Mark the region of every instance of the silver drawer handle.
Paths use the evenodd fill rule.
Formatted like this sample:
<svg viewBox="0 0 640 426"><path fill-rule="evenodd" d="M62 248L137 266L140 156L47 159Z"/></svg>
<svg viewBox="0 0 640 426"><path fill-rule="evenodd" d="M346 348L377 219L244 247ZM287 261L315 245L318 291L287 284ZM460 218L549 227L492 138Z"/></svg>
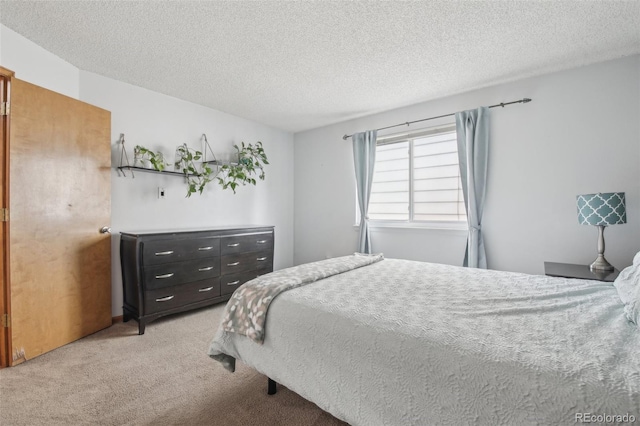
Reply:
<svg viewBox="0 0 640 426"><path fill-rule="evenodd" d="M212 250L213 248L212 246L209 246L205 247L199 247L198 250L201 251L205 251Z"/></svg>
<svg viewBox="0 0 640 426"><path fill-rule="evenodd" d="M238 262L230 263L227 264L227 266L236 266L240 264L239 260Z"/></svg>
<svg viewBox="0 0 640 426"><path fill-rule="evenodd" d="M164 279L172 277L175 274L173 273L167 273L169 274L157 275L154 277L157 279Z"/></svg>
<svg viewBox="0 0 640 426"><path fill-rule="evenodd" d="M260 257L262 258L258 258L255 260L259 261L263 261L267 260L267 257Z"/></svg>
<svg viewBox="0 0 640 426"><path fill-rule="evenodd" d="M208 266L210 267L205 267L197 269L201 272L208 271L213 269L213 266Z"/></svg>
<svg viewBox="0 0 640 426"><path fill-rule="evenodd" d="M267 243L267 240L261 240L257 241L257 244L263 244Z"/></svg>
<svg viewBox="0 0 640 426"><path fill-rule="evenodd" d="M232 244L228 244L227 247L236 247L240 245L240 243L236 243Z"/></svg>
<svg viewBox="0 0 640 426"><path fill-rule="evenodd" d="M166 251L162 252L156 252L155 255L158 256L163 256L170 255L174 253L174 251Z"/></svg>
<svg viewBox="0 0 640 426"><path fill-rule="evenodd" d="M165 302L170 300L174 298L174 295L169 296L156 299L156 302Z"/></svg>
<svg viewBox="0 0 640 426"><path fill-rule="evenodd" d="M205 288L198 289L200 290L197 291L201 292L205 292L210 291L213 289L213 286Z"/></svg>
<svg viewBox="0 0 640 426"><path fill-rule="evenodd" d="M239 284L240 280L235 280L237 281L234 281L226 284L229 286L230 286L234 285Z"/></svg>

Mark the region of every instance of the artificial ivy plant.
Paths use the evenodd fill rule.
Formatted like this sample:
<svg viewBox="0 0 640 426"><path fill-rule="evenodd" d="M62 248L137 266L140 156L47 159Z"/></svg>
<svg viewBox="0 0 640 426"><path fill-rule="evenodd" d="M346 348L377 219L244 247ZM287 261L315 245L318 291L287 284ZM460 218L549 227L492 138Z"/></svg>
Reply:
<svg viewBox="0 0 640 426"><path fill-rule="evenodd" d="M202 152L189 148L185 143L176 149L175 165L175 169L184 172L188 188L186 198L197 192L201 194L208 183L214 180L216 174L213 168L206 162L200 163L200 167L196 166L195 162L201 160L203 156Z"/></svg>
<svg viewBox="0 0 640 426"><path fill-rule="evenodd" d="M242 142L240 147L234 144L237 154L238 163L232 162L221 166L220 170L220 174L217 179L223 189L231 188L234 193L239 185L244 185L249 184L256 185L256 179L252 176L257 173L260 180L265 180L264 165L268 165L269 163L261 142L259 141L254 145L250 143L246 144Z"/></svg>
<svg viewBox="0 0 640 426"><path fill-rule="evenodd" d="M142 163L146 160L152 165L154 169L160 171L164 170L167 164L165 164L163 154L160 152L155 152L144 147L140 145L136 145L134 148L134 165L136 164L135 162L139 161Z"/></svg>

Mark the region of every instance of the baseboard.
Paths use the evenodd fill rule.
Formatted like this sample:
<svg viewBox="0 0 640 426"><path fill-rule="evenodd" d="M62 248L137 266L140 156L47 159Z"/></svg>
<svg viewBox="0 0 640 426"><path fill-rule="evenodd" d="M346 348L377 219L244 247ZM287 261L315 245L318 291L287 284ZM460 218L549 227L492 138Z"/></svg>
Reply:
<svg viewBox="0 0 640 426"><path fill-rule="evenodd" d="M118 323L123 322L123 317L121 314L120 316L112 317L112 325Z"/></svg>

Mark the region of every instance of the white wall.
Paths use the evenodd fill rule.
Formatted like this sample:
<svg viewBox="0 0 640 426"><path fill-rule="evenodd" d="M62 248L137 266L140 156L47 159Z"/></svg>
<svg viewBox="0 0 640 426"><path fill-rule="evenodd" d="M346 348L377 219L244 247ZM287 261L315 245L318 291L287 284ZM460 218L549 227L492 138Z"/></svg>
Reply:
<svg viewBox="0 0 640 426"><path fill-rule="evenodd" d="M279 269L293 265L293 135L290 133L88 72L80 70L5 27L0 27L2 32L0 65L15 71L16 77L111 111L112 175L111 183L112 211L112 312L114 316L122 315L122 284L119 257L119 232L126 231L197 229L226 225L275 225L275 241L274 268ZM183 177L136 172L135 178L118 176L115 168L119 165L120 147L117 143L120 133L124 133L129 159L133 161L133 147L138 144L163 152L172 163L176 146L185 143L199 150L201 134L206 134L214 154L221 156L232 153L232 143L262 141L270 163L266 168L266 179L255 186L240 187L235 195L229 190L223 191L217 183L210 184L203 194L185 198L186 188ZM157 190L160 185L166 189L166 199L158 199Z"/></svg>
<svg viewBox="0 0 640 426"><path fill-rule="evenodd" d="M79 69L8 28L0 23L0 65L17 73L15 77L20 79L77 99L79 95Z"/></svg>
<svg viewBox="0 0 640 426"><path fill-rule="evenodd" d="M85 71L80 71L81 100L111 111L112 142L112 232L114 236L112 249L113 301L114 316L121 314L122 299L121 272L119 262L119 232L126 231L197 229L225 225L276 225L274 268L279 269L293 265L293 137L291 133L275 129L250 121ZM201 149L201 135L205 133L215 156L231 155L233 143L262 141L270 163L266 168L266 179L255 186L240 187L235 195L231 190L224 190L216 183L209 184L202 195L195 194L186 199L186 186L182 177L161 175L150 173L135 173L135 178L119 176L115 168L120 162L120 146L117 142L121 133L125 134L125 144L131 164L133 164L133 147L138 144L165 154L165 159L172 163L176 147L184 143L193 148ZM158 199L158 187L164 187L166 195L164 199Z"/></svg>
<svg viewBox="0 0 640 426"><path fill-rule="evenodd" d="M575 200L576 194L622 191L627 193L628 224L608 227L605 233L607 259L619 268L629 265L640 246L640 55L497 86L403 108L301 133L295 135L295 264L353 252L356 248L357 234L354 230L355 190L351 141L342 140L342 135L467 109L530 97L533 102L491 109L491 139L487 196L483 223L489 268L542 274L544 261L588 264L596 258L597 229L577 224ZM372 234L373 250L388 256L460 265L464 256L465 236L458 231L435 230L373 229ZM424 123L429 126L448 121L444 119ZM392 128L379 135L400 131Z"/></svg>

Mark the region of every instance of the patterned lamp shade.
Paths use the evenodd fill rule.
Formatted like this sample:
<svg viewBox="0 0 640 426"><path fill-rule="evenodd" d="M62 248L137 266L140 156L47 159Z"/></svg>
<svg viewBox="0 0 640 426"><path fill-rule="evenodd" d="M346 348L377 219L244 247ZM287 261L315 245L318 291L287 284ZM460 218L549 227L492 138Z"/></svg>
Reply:
<svg viewBox="0 0 640 426"><path fill-rule="evenodd" d="M626 223L625 192L617 192L613 193L604 193L577 195L577 203L578 219L579 223L584 225L605 226Z"/></svg>

